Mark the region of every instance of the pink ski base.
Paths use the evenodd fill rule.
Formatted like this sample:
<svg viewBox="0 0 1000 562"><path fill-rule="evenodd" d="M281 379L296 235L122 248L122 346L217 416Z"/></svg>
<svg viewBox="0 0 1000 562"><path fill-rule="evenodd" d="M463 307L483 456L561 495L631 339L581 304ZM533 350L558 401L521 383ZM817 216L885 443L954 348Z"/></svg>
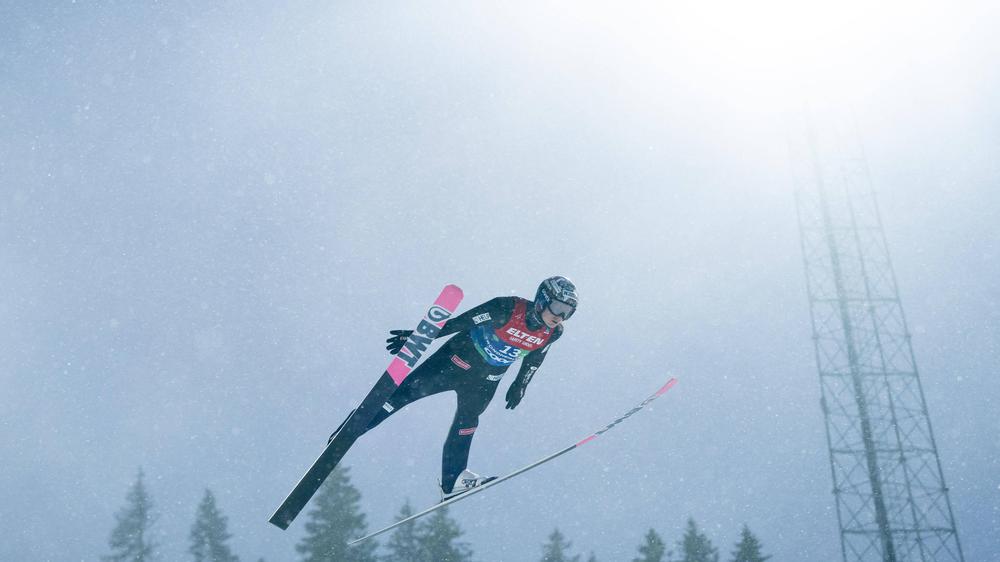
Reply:
<svg viewBox="0 0 1000 562"><path fill-rule="evenodd" d="M449 284L444 287L434 303L434 305L445 309L454 314L464 296L463 291L457 285ZM390 376L397 386L402 383L412 370L402 359L396 357L392 361L386 371ZM435 323L438 327L442 327L447 320Z"/></svg>
<svg viewBox="0 0 1000 562"><path fill-rule="evenodd" d="M388 373L398 387L402 383L412 370L405 362L398 358L394 358L386 372Z"/></svg>
<svg viewBox="0 0 1000 562"><path fill-rule="evenodd" d="M435 304L444 308L453 313L455 312L458 306L464 297L464 293L457 285L449 284L442 290L435 302ZM443 325L444 321L438 324Z"/></svg>

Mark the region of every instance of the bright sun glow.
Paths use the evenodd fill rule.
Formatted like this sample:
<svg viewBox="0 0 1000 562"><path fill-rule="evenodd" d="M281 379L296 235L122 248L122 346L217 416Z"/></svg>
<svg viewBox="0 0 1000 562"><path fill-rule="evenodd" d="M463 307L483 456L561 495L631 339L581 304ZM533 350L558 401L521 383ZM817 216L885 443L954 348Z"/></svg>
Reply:
<svg viewBox="0 0 1000 562"><path fill-rule="evenodd" d="M740 90L751 103L765 97L796 99L818 90L834 95L869 87L888 74L908 71L909 66L946 53L960 33L946 20L954 11L929 2L845 0L836 2L769 0L750 2L706 1L677 3L655 2L628 5L628 11L622 12L622 4L594 6L576 18L609 31L641 55L643 65L661 59L659 66L684 67L708 87Z"/></svg>

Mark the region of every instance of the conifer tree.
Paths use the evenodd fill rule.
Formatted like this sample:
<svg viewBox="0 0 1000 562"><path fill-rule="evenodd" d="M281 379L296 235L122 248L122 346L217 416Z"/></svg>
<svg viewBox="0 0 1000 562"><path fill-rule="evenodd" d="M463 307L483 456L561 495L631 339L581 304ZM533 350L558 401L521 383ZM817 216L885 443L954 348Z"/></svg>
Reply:
<svg viewBox="0 0 1000 562"><path fill-rule="evenodd" d="M364 515L361 511L359 505L361 495L351 483L349 477L349 470L345 467L337 467L324 482L313 501L313 509L308 514L308 520L304 526L306 534L295 548L303 557L303 562L337 562L347 560L354 562L374 562L378 559L375 554L377 542L370 540L348 548L348 542L365 534L367 529Z"/></svg>
<svg viewBox="0 0 1000 562"><path fill-rule="evenodd" d="M202 500L197 509L196 518L189 535L190 541L189 553L193 556L194 562L239 562L239 558L232 553L226 542L232 537L228 530L228 520L218 509L214 495L210 490L206 489Z"/></svg>
<svg viewBox="0 0 1000 562"><path fill-rule="evenodd" d="M639 548L640 558L633 558L633 562L665 562L666 550L666 546L660 535L651 527L645 536L642 544Z"/></svg>
<svg viewBox="0 0 1000 562"><path fill-rule="evenodd" d="M151 498L144 484L144 473L140 467L136 480L130 488L126 497L126 504L116 515L117 523L110 536L109 543L111 554L101 558L107 562L151 562L156 559L155 554L156 545L153 541L151 529L156 519Z"/></svg>
<svg viewBox="0 0 1000 562"><path fill-rule="evenodd" d="M713 545L708 537L699 531L693 518L689 518L686 531L683 538L678 544L678 548L682 556L679 562L719 562L719 557L718 551Z"/></svg>
<svg viewBox="0 0 1000 562"><path fill-rule="evenodd" d="M417 531L416 521L411 521L396 528L386 545L389 555L382 558L387 562L419 562L421 558L419 537ZM408 498L396 516L397 521L410 517L414 512Z"/></svg>
<svg viewBox="0 0 1000 562"><path fill-rule="evenodd" d="M742 529L740 542L735 545L736 549L732 554L732 562L764 562L772 557L770 556L764 556L761 551L762 546L756 536L749 530L748 526L744 524Z"/></svg>
<svg viewBox="0 0 1000 562"><path fill-rule="evenodd" d="M472 560L473 553L467 543L456 541L463 533L455 520L449 517L447 506L436 511L423 523L417 527L418 542L420 549L420 561L433 562L467 562Z"/></svg>
<svg viewBox="0 0 1000 562"><path fill-rule="evenodd" d="M548 537L549 542L543 545L543 556L540 562L579 562L579 555L571 556L568 553L572 543L566 539L562 533L556 528Z"/></svg>

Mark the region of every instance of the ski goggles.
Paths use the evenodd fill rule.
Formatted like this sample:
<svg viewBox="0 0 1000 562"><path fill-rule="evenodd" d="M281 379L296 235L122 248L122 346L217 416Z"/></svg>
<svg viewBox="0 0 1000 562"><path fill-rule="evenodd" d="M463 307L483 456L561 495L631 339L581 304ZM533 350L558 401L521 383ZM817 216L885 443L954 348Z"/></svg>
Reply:
<svg viewBox="0 0 1000 562"><path fill-rule="evenodd" d="M561 317L564 321L569 319L575 311L576 307L561 301L552 300L554 301L549 302L547 307L550 313L556 316Z"/></svg>

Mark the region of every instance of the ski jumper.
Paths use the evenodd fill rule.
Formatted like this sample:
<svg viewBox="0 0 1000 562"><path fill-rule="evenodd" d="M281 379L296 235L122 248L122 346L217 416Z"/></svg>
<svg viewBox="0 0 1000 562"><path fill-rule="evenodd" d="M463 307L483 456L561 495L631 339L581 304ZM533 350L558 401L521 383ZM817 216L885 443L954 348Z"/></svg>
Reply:
<svg viewBox="0 0 1000 562"><path fill-rule="evenodd" d="M447 391L454 391L457 395L457 410L444 445L442 460L442 489L449 494L458 477L467 466L471 443L481 415L492 399L504 374L515 361L522 359L521 367L513 385L525 387L541 364L550 345L561 336L564 327L549 328L543 324L533 331L528 325L527 314L533 302L517 297L496 297L446 322L437 337L457 334L411 372L370 423L365 431L375 427L399 409L421 398Z"/></svg>

